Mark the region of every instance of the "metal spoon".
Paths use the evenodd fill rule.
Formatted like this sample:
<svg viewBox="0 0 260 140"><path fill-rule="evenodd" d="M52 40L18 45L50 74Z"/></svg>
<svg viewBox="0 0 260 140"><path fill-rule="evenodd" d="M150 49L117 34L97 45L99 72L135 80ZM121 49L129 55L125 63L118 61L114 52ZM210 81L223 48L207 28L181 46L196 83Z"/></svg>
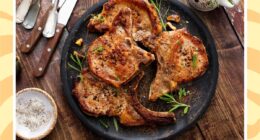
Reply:
<svg viewBox="0 0 260 140"><path fill-rule="evenodd" d="M53 8L49 13L49 15L44 28L43 32L43 36L47 38L50 38L54 36L57 22L58 16L58 11L62 6L64 4L65 0L54 0L52 1L53 3Z"/></svg>
<svg viewBox="0 0 260 140"><path fill-rule="evenodd" d="M38 14L40 10L41 4L41 0L36 0L36 1L32 6L29 11L26 17L25 18L25 19L22 25L23 25L24 28L28 29L32 29L34 26L36 22L38 15Z"/></svg>
<svg viewBox="0 0 260 140"><path fill-rule="evenodd" d="M25 16L26 16L31 5L32 4L32 0L23 0L18 7L16 13L16 23L22 23L24 20Z"/></svg>

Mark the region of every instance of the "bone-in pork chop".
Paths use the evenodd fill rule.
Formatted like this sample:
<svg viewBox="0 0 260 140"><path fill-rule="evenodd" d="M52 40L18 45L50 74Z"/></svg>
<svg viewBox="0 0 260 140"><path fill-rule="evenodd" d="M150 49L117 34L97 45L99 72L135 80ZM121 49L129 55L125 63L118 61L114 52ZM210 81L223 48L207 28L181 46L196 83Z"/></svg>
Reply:
<svg viewBox="0 0 260 140"><path fill-rule="evenodd" d="M155 58L153 54L146 51L137 46L136 42L132 39L131 35L132 29L132 13L131 15L132 9L126 8L120 11L113 22L113 26L111 30L107 32L103 35L98 38L91 43L87 52L88 63L91 71L97 76L106 82L118 87L132 79L139 71L141 64L146 65L150 64Z"/></svg>
<svg viewBox="0 0 260 140"><path fill-rule="evenodd" d="M206 50L201 40L194 36L193 36L186 31L186 29L181 29L174 31L164 32L157 37L152 39L148 40L147 46L148 46L155 52L157 60L157 71L156 76L150 87L149 100L154 101L159 97L169 92L176 90L179 83L187 82L192 80L202 75L206 71L208 64L208 59Z"/></svg>
<svg viewBox="0 0 260 140"><path fill-rule="evenodd" d="M154 6L147 1L149 0L109 0L108 2L103 5L103 9L101 13L97 15L90 19L90 21L88 25L88 29L92 31L96 31L103 32L107 31L112 28L114 28L112 24L115 18L122 9L129 8L132 10L132 14L133 22L132 31L133 29L132 36L135 41L141 41L145 38L151 35L157 35L162 32L162 26L161 26L159 18Z"/></svg>
<svg viewBox="0 0 260 140"><path fill-rule="evenodd" d="M89 70L83 70L82 75L82 80L77 83L73 91L74 96L76 97L82 109L86 114L94 116L115 116L119 118L121 124L128 126L136 126L145 124L145 122L143 118L136 112L132 105L132 101L130 96L127 94L125 90L121 88L117 89L102 81L98 78L93 75Z"/></svg>

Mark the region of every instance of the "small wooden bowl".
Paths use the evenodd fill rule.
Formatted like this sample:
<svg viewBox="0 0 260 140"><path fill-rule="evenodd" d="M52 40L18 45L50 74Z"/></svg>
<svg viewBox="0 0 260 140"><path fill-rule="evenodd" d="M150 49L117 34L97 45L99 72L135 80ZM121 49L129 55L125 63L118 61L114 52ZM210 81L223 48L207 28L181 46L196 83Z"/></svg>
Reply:
<svg viewBox="0 0 260 140"><path fill-rule="evenodd" d="M57 116L58 116L56 103L55 102L54 100L47 92L37 88L25 88L27 89L20 90L16 95L16 104L19 99L24 100L28 100L33 98L37 98L41 100L45 105L45 109L49 110L51 113L50 121L46 124L42 126L41 126L35 131L29 131L31 130L21 125L19 125L16 121L16 135L21 138L24 139L41 139L48 135L53 129L54 128L57 121Z"/></svg>

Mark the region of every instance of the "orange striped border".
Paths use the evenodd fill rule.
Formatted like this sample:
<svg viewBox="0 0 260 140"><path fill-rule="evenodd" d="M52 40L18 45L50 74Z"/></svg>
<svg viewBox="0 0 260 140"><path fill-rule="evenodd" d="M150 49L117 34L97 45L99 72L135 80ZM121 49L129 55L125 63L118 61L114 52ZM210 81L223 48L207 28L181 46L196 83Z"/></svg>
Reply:
<svg viewBox="0 0 260 140"><path fill-rule="evenodd" d="M248 105L247 114L247 138L250 140L259 140L260 138L260 65L259 61L260 57L260 42L259 38L260 26L260 10L258 6L260 5L260 1L258 0L248 0L248 15L247 13L248 19L248 42L247 57L248 55L247 64L247 84L247 97L248 95L247 101Z"/></svg>
<svg viewBox="0 0 260 140"><path fill-rule="evenodd" d="M13 139L13 124L12 120L13 112L13 95L12 97L13 89L13 75L12 77L13 71L13 42L13 15L13 1L11 0L0 0L0 29L1 27L0 34L0 140L9 140Z"/></svg>

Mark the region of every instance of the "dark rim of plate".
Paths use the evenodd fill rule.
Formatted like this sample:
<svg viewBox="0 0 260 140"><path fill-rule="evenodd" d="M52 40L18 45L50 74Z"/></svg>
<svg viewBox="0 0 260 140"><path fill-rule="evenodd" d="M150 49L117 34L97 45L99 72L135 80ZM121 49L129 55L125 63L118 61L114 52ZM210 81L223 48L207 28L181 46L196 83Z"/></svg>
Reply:
<svg viewBox="0 0 260 140"><path fill-rule="evenodd" d="M84 15L77 22L72 29L67 39L63 48L61 59L61 66L60 68L62 84L64 94L72 110L83 123L89 128L97 134L103 137L105 137L111 139L123 139L123 138L115 135L111 135L108 133L103 132L98 129L98 128L91 124L82 111L78 106L78 102L73 98L71 89L69 87L68 79L67 74L68 72L66 64L67 64L67 59L69 48L70 43L72 42L74 38L73 38L78 31L78 28L86 21L91 17L91 15L97 8L102 7L106 0L101 0L101 1L94 5L86 11ZM200 113L199 114L194 120L181 130L173 134L165 135L159 135L151 139L163 139L175 136L191 127L192 126L199 120L206 111L211 102L211 100L215 93L218 77L218 58L216 50L214 41L208 29L205 25L200 19L194 12L190 10L191 9L180 2L179 2L175 0L169 0L169 3L173 3L177 6L183 9L183 13L190 16L199 27L205 35L210 43L211 50L213 55L212 58L212 63L214 63L213 68L216 74L215 74L213 79L216 81L212 82L216 84L212 85L212 87L210 93L210 99L206 101L202 108Z"/></svg>

